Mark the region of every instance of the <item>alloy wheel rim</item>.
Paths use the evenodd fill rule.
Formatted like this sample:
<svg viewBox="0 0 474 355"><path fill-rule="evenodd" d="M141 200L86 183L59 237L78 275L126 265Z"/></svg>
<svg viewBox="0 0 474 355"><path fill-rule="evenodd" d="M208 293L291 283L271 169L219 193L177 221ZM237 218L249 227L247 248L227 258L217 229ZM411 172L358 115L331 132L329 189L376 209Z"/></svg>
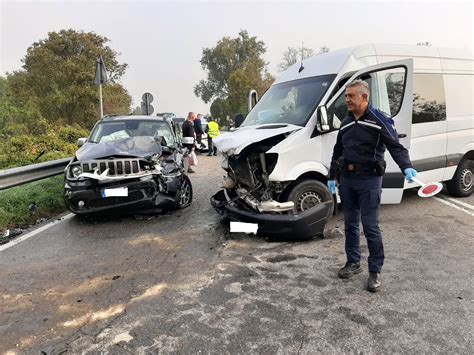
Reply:
<svg viewBox="0 0 474 355"><path fill-rule="evenodd" d="M189 203L190 199L190 186L185 179L183 182L181 188L181 194L180 201L181 205L186 205Z"/></svg>

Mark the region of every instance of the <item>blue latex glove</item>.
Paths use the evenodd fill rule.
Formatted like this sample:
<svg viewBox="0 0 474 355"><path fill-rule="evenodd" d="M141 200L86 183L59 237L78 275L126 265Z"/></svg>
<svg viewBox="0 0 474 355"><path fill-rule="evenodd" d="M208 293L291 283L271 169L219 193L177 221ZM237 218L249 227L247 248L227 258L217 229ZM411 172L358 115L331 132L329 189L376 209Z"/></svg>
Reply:
<svg viewBox="0 0 474 355"><path fill-rule="evenodd" d="M412 178L417 176L417 171L415 169L411 168L407 168L404 170L405 178L408 182L413 182Z"/></svg>
<svg viewBox="0 0 474 355"><path fill-rule="evenodd" d="M327 185L329 190L332 195L336 194L336 180L328 180Z"/></svg>

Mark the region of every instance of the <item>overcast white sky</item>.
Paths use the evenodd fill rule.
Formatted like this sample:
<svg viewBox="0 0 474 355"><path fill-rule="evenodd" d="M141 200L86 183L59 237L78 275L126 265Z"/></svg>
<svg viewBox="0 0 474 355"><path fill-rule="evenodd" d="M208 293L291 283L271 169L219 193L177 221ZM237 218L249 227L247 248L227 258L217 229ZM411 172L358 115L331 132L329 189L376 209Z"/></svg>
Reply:
<svg viewBox="0 0 474 355"><path fill-rule="evenodd" d="M207 113L210 107L194 95L193 86L206 75L199 63L203 47L213 47L222 36L236 37L240 29L246 29L250 34L265 42L267 49L265 58L269 63L269 71L275 75L283 53L288 46L299 47L303 41L305 46L317 50L322 46L337 49L372 42L411 44L428 40L435 46L473 49L473 6L471 1L368 2L344 1L281 2L271 1L258 2L212 1L100 1L12 1L0 0L0 75L19 69L27 48L34 42L46 38L48 32L71 28L76 30L93 31L110 39L109 45L121 54L118 60L129 65L122 82L134 99L134 106L139 105L143 93L147 91L154 95L155 112L173 112L181 116L190 111Z"/></svg>

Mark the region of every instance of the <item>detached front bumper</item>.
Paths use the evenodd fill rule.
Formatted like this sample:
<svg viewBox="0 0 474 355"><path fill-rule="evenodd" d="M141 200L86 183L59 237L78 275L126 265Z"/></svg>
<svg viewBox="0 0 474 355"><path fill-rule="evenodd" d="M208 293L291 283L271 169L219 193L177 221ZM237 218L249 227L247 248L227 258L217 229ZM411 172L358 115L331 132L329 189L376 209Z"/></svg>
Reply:
<svg viewBox="0 0 474 355"><path fill-rule="evenodd" d="M76 214L83 214L92 213L109 210L129 212L153 208L173 208L176 202L174 198L160 194L158 190L158 185L151 179L146 179L138 181L130 182L125 181L121 184L109 185L102 185L94 184L94 186L74 186L72 182L66 182L65 189L64 200L67 208L72 212ZM121 187L128 187L128 196L118 197L102 197L101 190L105 188L118 188Z"/></svg>
<svg viewBox="0 0 474 355"><path fill-rule="evenodd" d="M229 204L223 190L221 190L211 197L211 205L215 208L218 213L227 217L232 220L237 221L258 224L258 234L265 236L277 238L279 237L290 238L294 240L307 240L323 234L325 225L332 212L333 206L333 201L325 202L311 209L296 215L286 214L263 214L252 210L239 200Z"/></svg>

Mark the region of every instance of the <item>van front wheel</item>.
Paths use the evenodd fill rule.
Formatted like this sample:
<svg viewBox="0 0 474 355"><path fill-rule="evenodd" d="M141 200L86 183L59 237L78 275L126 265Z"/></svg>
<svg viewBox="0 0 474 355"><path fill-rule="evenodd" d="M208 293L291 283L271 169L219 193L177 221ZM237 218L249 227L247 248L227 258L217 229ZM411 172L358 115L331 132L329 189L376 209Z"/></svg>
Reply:
<svg viewBox="0 0 474 355"><path fill-rule="evenodd" d="M293 187L289 192L287 196L286 201L292 201L295 205L294 212L297 213L305 211L315 206L320 203L332 200L332 197L324 184L316 180L302 180Z"/></svg>
<svg viewBox="0 0 474 355"><path fill-rule="evenodd" d="M474 161L469 159L465 159L460 162L452 179L446 183L447 188L449 193L453 196L458 197L466 197L471 195L473 191L474 187L473 178L473 173Z"/></svg>

